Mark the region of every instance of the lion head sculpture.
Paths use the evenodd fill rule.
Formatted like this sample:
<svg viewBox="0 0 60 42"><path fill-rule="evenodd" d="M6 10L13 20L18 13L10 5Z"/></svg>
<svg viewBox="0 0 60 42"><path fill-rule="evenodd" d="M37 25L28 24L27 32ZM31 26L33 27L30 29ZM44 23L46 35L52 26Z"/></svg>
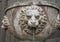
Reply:
<svg viewBox="0 0 60 42"><path fill-rule="evenodd" d="M27 40L33 40L33 35L35 39L35 40L39 40L43 39L43 40L47 38L49 36L56 30L56 25L55 27L56 23L56 19L58 12L56 9L50 8L49 6L49 9L46 7L33 4L31 5L24 5L24 8L23 6L19 7L21 6L10 8L11 9L7 11L6 16L4 16L4 18L2 22L3 22L2 28L8 28L9 31L14 35L20 39ZM54 13L55 9L56 10L56 12ZM52 9L52 11L50 10ZM47 10L48 10L48 11L47 12ZM52 16L52 14L53 14L53 15ZM55 15L55 16L54 17L54 15Z"/></svg>

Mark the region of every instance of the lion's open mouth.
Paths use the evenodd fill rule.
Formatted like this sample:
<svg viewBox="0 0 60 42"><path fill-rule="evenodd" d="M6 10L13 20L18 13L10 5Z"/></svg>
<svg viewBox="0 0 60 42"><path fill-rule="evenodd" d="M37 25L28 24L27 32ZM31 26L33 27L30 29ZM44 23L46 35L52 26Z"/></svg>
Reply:
<svg viewBox="0 0 60 42"><path fill-rule="evenodd" d="M29 28L23 30L28 34L33 35L33 33L36 35L40 33L44 28L33 27L29 27Z"/></svg>

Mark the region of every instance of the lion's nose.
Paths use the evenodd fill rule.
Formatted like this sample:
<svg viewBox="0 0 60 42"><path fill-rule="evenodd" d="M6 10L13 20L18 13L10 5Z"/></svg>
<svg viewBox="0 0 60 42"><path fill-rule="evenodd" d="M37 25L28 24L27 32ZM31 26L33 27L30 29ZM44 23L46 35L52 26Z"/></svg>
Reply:
<svg viewBox="0 0 60 42"><path fill-rule="evenodd" d="M34 16L32 16L31 19L31 23L34 24L36 23L36 20Z"/></svg>
<svg viewBox="0 0 60 42"><path fill-rule="evenodd" d="M30 22L35 25L36 22Z"/></svg>

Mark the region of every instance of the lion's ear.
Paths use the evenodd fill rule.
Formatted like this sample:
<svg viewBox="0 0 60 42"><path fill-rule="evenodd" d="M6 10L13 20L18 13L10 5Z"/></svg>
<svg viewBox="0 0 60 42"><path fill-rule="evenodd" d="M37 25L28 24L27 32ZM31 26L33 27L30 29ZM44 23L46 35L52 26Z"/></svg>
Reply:
<svg viewBox="0 0 60 42"><path fill-rule="evenodd" d="M9 29L8 28L10 24L9 25L9 21L7 17L8 16L4 16L4 19L2 20L2 24L1 28L7 30L5 29Z"/></svg>

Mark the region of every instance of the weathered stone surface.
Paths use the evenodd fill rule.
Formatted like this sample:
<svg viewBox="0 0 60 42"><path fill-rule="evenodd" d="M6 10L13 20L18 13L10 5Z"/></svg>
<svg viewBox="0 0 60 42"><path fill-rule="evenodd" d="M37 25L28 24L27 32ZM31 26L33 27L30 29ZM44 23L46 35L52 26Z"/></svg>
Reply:
<svg viewBox="0 0 60 42"><path fill-rule="evenodd" d="M11 6L8 8L7 9L5 12L6 14L4 17L3 22L2 20L3 25L2 23L2 28L9 30L11 34L12 34L16 37L23 40L25 41L23 42L27 41L25 42L32 41L33 42L34 41L38 42L36 41L41 42L45 42L45 41L48 37L52 35L53 31L54 33L57 28L57 25L58 27L60 23L59 18L60 20L59 16L58 12L59 14L59 8L55 5L57 4L52 4L51 2L50 4L47 2L41 1L39 2L29 2L28 4L26 3L19 3L15 4L12 6Z"/></svg>

